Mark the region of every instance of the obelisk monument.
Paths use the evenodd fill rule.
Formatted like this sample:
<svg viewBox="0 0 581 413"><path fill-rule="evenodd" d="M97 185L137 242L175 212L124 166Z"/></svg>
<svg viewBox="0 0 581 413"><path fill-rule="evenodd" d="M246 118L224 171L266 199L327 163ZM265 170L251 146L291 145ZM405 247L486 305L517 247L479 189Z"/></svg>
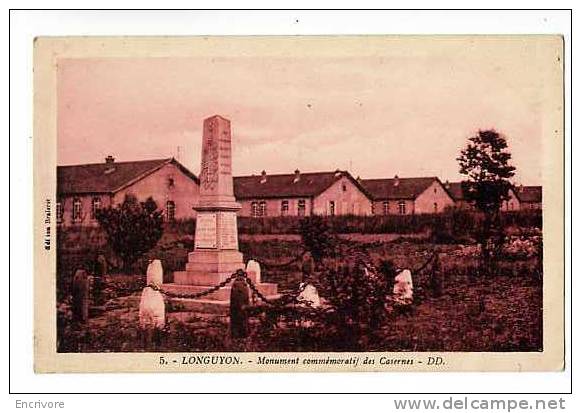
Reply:
<svg viewBox="0 0 581 413"><path fill-rule="evenodd" d="M237 269L244 269L243 256L238 250L237 213L241 206L235 201L233 189L232 166L231 131L230 121L220 116L216 115L204 120L200 180L200 195L199 202L194 208L197 212L194 251L189 254L186 267L187 278L184 283L189 283L192 276L196 278L203 276L205 285L221 282Z"/></svg>
<svg viewBox="0 0 581 413"><path fill-rule="evenodd" d="M168 292L195 293L204 291L222 282L237 270L245 268L242 255L238 249L237 212L241 206L236 202L233 191L231 130L230 121L217 114L204 120L203 129L202 152L200 177L200 194L198 203L193 207L196 211L196 223L194 249L189 255L185 270L174 272L174 283L163 285ZM224 304L229 302L230 285L204 297L204 300L220 301ZM272 296L277 294L277 284L260 283L256 286L264 295Z"/></svg>

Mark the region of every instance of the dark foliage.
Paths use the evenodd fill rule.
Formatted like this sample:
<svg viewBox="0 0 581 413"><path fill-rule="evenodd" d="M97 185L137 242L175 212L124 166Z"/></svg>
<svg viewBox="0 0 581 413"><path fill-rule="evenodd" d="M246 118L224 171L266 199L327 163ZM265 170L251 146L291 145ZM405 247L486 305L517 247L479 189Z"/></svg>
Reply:
<svg viewBox="0 0 581 413"><path fill-rule="evenodd" d="M300 232L303 244L306 250L310 252L316 263L320 263L322 259L331 256L335 254L339 243L339 241L335 233L333 233L326 220L320 216L311 216L303 219L300 222Z"/></svg>
<svg viewBox="0 0 581 413"><path fill-rule="evenodd" d="M326 222L332 232L339 234L357 233L370 234L416 234L433 230L444 225L454 224L452 228L456 234L464 235L478 227L482 219L482 214L463 210L451 209L439 214L355 216L351 215L322 217ZM238 217L238 228L239 234L253 235L266 234L300 234L300 219L296 217L270 217L262 218ZM525 210L521 211L503 212L502 215L508 225L542 227L541 216L541 211L533 210ZM166 224L166 232L178 235L193 235L195 230L195 219L185 219Z"/></svg>
<svg viewBox="0 0 581 413"><path fill-rule="evenodd" d="M511 155L507 150L508 146L505 137L493 130L480 130L476 135L469 138L466 148L461 151L461 155L457 159L460 166L460 173L467 176L467 180L462 183L465 196L468 201L472 201L481 212L498 211L503 201L508 200L508 192L511 186L509 179L514 176L515 167L510 165Z"/></svg>
<svg viewBox="0 0 581 413"><path fill-rule="evenodd" d="M336 341L341 347L355 349L364 344L360 341L363 336L368 336L385 322L387 316L386 303L393 287L394 268L392 262L383 262L381 272L370 266L368 262L360 257L350 257L345 261L347 264L335 269L327 267L322 272L321 279L323 294L334 309L326 321L336 333Z"/></svg>
<svg viewBox="0 0 581 413"><path fill-rule="evenodd" d="M163 233L163 217L154 200L150 197L144 202L138 202L135 197L127 195L122 203L116 207L110 207L102 209L97 212L97 220L107 235L107 241L111 248L122 261L124 268L128 269L138 258L153 248L160 239Z"/></svg>
<svg viewBox="0 0 581 413"><path fill-rule="evenodd" d="M492 272L504 242L505 235L499 212L503 201L508 200L508 192L511 187L509 179L514 176L515 167L510 165L511 155L507 150L508 146L505 137L493 130L480 130L476 135L469 138L466 148L462 150L460 155L457 159L460 166L460 173L467 176L467 180L462 182L463 192L467 201L474 203L477 209L485 215L482 224L476 234L476 239L482 247L481 272L488 274Z"/></svg>

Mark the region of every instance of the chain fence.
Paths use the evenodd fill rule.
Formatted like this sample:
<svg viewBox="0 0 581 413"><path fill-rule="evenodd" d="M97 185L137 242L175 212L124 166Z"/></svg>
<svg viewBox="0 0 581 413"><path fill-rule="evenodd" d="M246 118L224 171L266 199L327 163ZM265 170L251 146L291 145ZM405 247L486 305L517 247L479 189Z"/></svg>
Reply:
<svg viewBox="0 0 581 413"><path fill-rule="evenodd" d="M301 304L312 308L309 301L299 299L301 295L307 287L308 283L304 282L300 284L299 288L293 292L283 294L276 298L269 298L262 293L243 268L239 269L229 276L223 281L203 291L192 293L181 293L169 291L157 285L153 284L146 285L156 291L158 291L167 297L181 299L199 299L216 292L225 287L233 281L237 279L244 281L253 295L269 306L281 308L293 304ZM417 274L425 270L438 256L437 252L433 251L428 259L422 265L417 268L412 270L413 273ZM293 261L289 261L286 265L298 259L296 257ZM304 251L298 258L299 259L304 255Z"/></svg>
<svg viewBox="0 0 581 413"><path fill-rule="evenodd" d="M198 299L211 294L217 291L226 286L236 278L242 278L247 276L244 270L237 270L228 277L222 282L203 291L195 293L179 293L168 291L157 285L153 284L146 285L149 287L167 296L172 298L185 299Z"/></svg>
<svg viewBox="0 0 581 413"><path fill-rule="evenodd" d="M226 278L224 281L203 291L192 293L180 293L169 291L155 284L150 284L146 286L158 291L169 298L186 299L198 299L211 294L226 286L233 281L237 279L242 280L246 283L253 295L259 298L264 303L274 307L283 307L288 305L301 303L309 306L309 301L303 301L299 300L300 295L306 289L307 283L302 283L300 287L294 292L281 295L275 299L269 298L262 294L258 288L247 274L245 270L239 269Z"/></svg>
<svg viewBox="0 0 581 413"><path fill-rule="evenodd" d="M304 248L301 253L295 257L288 261L283 263L270 263L262 259L259 260L261 267L265 268L266 269L275 269L273 270L286 268L291 266L297 262L303 259L303 258L308 251Z"/></svg>

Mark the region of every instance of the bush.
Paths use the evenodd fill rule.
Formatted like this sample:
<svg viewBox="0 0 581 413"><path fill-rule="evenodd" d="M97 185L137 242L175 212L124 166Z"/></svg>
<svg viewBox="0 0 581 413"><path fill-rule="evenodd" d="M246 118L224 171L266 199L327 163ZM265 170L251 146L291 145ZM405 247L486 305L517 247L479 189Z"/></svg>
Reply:
<svg viewBox="0 0 581 413"><path fill-rule="evenodd" d="M179 237L185 235L189 235L193 236L195 234L196 222L195 218L188 218L184 219L179 219L165 223L165 232L173 234Z"/></svg>
<svg viewBox="0 0 581 413"><path fill-rule="evenodd" d="M339 242L336 236L331 230L326 221L321 216L312 216L302 219L300 222L300 232L305 249L310 252L315 262L320 263L322 259L334 255L339 244Z"/></svg>
<svg viewBox="0 0 581 413"><path fill-rule="evenodd" d="M121 259L126 270L141 256L155 246L163 234L163 221L162 212L157 209L157 205L151 197L144 202L139 203L135 197L127 195L122 203L116 207L109 207L97 211L97 220L107 235L108 243L117 256Z"/></svg>
<svg viewBox="0 0 581 413"><path fill-rule="evenodd" d="M342 341L343 346L357 348L361 337L367 333L372 333L384 322L387 316L386 305L386 299L390 295L393 284L394 268L392 263L386 262L382 263L382 272L377 270L359 258L353 257L347 260L348 264L337 269L325 269L322 279L325 297L334 309L334 317L329 320L334 326L339 335L338 341Z"/></svg>

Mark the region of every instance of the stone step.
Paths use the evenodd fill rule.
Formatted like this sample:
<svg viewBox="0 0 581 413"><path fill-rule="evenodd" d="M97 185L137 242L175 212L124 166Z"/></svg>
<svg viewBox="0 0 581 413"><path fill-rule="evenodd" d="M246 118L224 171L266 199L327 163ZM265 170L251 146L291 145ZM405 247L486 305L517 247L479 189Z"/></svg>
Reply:
<svg viewBox="0 0 581 413"><path fill-rule="evenodd" d="M209 274L209 273L201 271L175 271L173 281L175 284L186 285L192 285L205 286L218 284L222 282L232 275L236 271L230 271L226 272ZM256 285L256 274L250 272L249 277Z"/></svg>
<svg viewBox="0 0 581 413"><path fill-rule="evenodd" d="M231 275L231 272L224 272L220 274L215 273L211 274L206 272L182 271L174 271L174 284L185 285L197 285L202 286L215 285L220 283L226 279Z"/></svg>
<svg viewBox="0 0 581 413"><path fill-rule="evenodd" d="M202 250L198 249L193 251L188 254L188 262L191 263L211 264L220 263L243 263L243 254L236 250Z"/></svg>
<svg viewBox="0 0 581 413"><path fill-rule="evenodd" d="M169 293L184 294L194 294L205 291L211 288L214 285L186 285L173 283L171 284L163 284L161 288ZM200 300L225 301L229 302L231 290L231 285L228 285L212 293L200 298ZM267 297L277 295L277 284L271 283L262 283L257 285L259 292ZM172 299L174 297L167 297Z"/></svg>
<svg viewBox="0 0 581 413"><path fill-rule="evenodd" d="M223 300L193 299L186 299L172 298L167 300L171 303L171 312L190 312L210 314L224 316L229 316L229 301Z"/></svg>
<svg viewBox="0 0 581 413"><path fill-rule="evenodd" d="M226 273L230 274L234 272L239 269L245 269L243 262L239 261L237 262L225 262L211 263L191 262L187 262L185 267L186 271L202 273Z"/></svg>

